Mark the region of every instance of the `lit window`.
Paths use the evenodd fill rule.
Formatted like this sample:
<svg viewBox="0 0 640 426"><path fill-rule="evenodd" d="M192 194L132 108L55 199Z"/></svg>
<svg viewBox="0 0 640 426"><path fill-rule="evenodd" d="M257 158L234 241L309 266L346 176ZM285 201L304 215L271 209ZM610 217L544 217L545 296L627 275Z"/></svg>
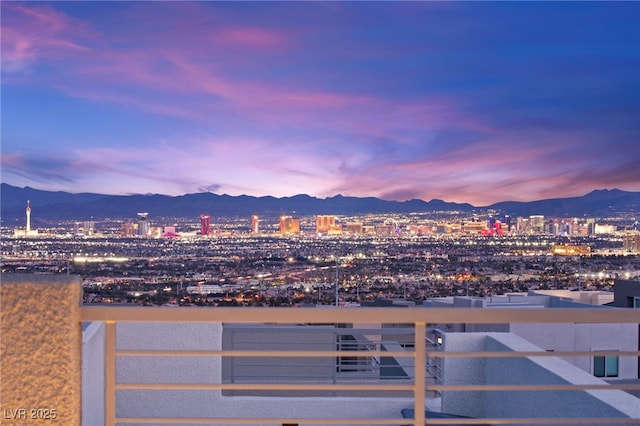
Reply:
<svg viewBox="0 0 640 426"><path fill-rule="evenodd" d="M594 375L597 377L609 378L610 377L618 377L619 375L618 367L619 357L617 356L594 356Z"/></svg>

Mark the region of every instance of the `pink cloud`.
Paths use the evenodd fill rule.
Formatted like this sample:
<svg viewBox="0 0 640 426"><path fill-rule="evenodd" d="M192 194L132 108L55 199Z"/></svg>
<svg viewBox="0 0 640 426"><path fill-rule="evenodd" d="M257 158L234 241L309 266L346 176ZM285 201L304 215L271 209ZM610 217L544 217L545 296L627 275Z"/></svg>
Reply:
<svg viewBox="0 0 640 426"><path fill-rule="evenodd" d="M2 32L2 61L6 72L19 72L31 65L37 60L43 58L54 60L81 52L85 54L90 49L82 43L91 38L91 33L83 23L72 19L65 15L47 6L35 5L25 5L2 2L3 19Z"/></svg>
<svg viewBox="0 0 640 426"><path fill-rule="evenodd" d="M413 144L413 138L399 133L396 128L424 130L453 126L485 131L487 127L470 117L458 113L451 99L429 99L406 104L364 95L295 88L290 85L244 80L232 69L213 61L202 62L204 58L225 46L241 45L259 50L268 47L279 48L292 45L293 35L277 30L243 26L209 30L211 37L223 46L190 42L179 45L156 43L153 35L147 36L146 45L130 45L123 51L110 46L109 37L100 36L100 47L87 55L86 41L97 37L84 23L76 21L48 7L14 5L8 8L16 18L9 20L7 27L8 60L14 70L43 57L51 61L73 57L74 63L60 74L66 81L72 78L73 88L59 82L53 84L69 94L88 100L117 103L140 109L199 121L208 119L207 114L222 112L260 121L268 125L315 129L330 127L356 137L380 137ZM163 14L169 34L178 34L177 27L185 25L183 20L170 20ZM177 12L197 16L198 6L191 4L184 8L173 6ZM212 97L207 103L195 102L192 95ZM129 93L129 85L135 85L135 95ZM158 91L167 95L164 100L157 97ZM133 13L143 13L149 9L134 9ZM193 31L183 32L188 40ZM235 53L227 53L224 58L233 57ZM120 34L115 37L124 38L127 34ZM156 35L165 39L166 33Z"/></svg>
<svg viewBox="0 0 640 426"><path fill-rule="evenodd" d="M16 168L24 164L24 155L17 153L13 153L3 152L0 158L0 164L4 170Z"/></svg>

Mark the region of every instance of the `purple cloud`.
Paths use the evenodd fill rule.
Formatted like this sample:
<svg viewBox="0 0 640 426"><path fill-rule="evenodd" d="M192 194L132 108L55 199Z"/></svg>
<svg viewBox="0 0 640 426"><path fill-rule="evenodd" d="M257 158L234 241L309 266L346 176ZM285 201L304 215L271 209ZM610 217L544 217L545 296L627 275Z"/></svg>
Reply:
<svg viewBox="0 0 640 426"><path fill-rule="evenodd" d="M520 5L516 17L511 4L306 4L260 4L253 8L240 4L198 2L160 3L4 3L2 7L3 179L15 184L46 183L47 188L97 192L181 193L201 190L281 196L304 192L320 196L342 194L396 199L433 198L482 204L508 199L522 200L579 194L603 187L640 190L631 160L638 137L638 74L629 71L640 64L637 42L633 44L633 18L640 15L638 4L579 7L567 4ZM46 157L20 141L27 139L54 146ZM591 29L592 20L605 15L607 31ZM30 126L35 110L40 111L37 126ZM565 28L568 18L577 23L571 32Z"/></svg>

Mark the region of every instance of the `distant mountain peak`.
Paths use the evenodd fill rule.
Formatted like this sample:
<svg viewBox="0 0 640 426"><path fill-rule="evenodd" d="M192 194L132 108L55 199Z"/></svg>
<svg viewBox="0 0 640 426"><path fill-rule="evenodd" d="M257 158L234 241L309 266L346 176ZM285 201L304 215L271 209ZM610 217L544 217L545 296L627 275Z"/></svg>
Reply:
<svg viewBox="0 0 640 426"><path fill-rule="evenodd" d="M305 194L298 194L290 197L256 196L245 195L235 196L226 194L218 195L209 192L172 196L158 194L110 195L85 193L77 194L43 191L29 187L19 188L2 182L1 203L3 220L9 218L23 218L26 199L30 200L34 219L39 216L51 219L86 220L90 218L134 218L139 211L149 212L151 216L180 217L197 217L203 213L219 216L249 216L254 214L277 215L292 213L299 215L327 214L346 215L372 213L405 213L452 210L469 212L480 209L493 209L512 216L538 214L557 217L602 216L626 212L640 216L640 192L629 192L616 189L604 189L592 191L581 197L549 199L530 202L503 202L478 208L468 203L454 203L436 199L429 201L414 199L403 201L390 201L372 197L351 197L340 194L322 199Z"/></svg>

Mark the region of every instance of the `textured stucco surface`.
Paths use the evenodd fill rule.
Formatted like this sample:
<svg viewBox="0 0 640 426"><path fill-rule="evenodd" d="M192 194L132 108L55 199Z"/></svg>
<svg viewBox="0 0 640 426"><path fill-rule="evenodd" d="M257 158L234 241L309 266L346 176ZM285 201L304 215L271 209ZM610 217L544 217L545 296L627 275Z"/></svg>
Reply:
<svg viewBox="0 0 640 426"><path fill-rule="evenodd" d="M81 335L80 313L81 279L76 276L59 275L1 274L0 279L0 402L2 417L0 424L54 424L75 425L80 423L81 413ZM55 410L55 419L31 418L36 417L52 417L52 411L46 410ZM24 417L20 411L9 410L25 410Z"/></svg>

